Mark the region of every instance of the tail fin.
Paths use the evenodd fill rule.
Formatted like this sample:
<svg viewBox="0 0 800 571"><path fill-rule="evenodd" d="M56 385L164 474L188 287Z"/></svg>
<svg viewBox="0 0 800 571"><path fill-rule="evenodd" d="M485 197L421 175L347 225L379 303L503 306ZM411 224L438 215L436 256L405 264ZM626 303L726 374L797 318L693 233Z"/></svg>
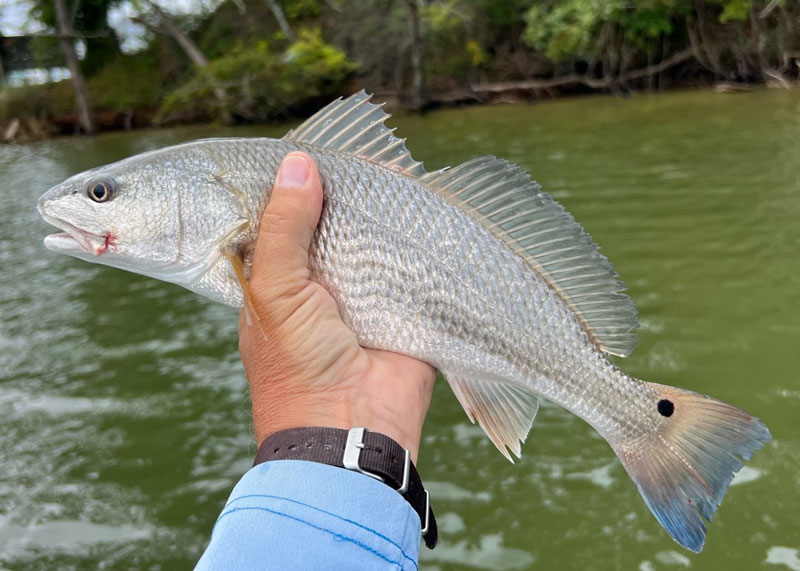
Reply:
<svg viewBox="0 0 800 571"><path fill-rule="evenodd" d="M615 446L615 450L646 503L658 521L677 542L693 552L700 552L704 544L706 532L705 520L710 521L718 507L735 473L743 466L741 459L748 460L754 451L762 447L771 437L769 430L759 419L742 410L711 398L689 391L652 383L647 384L659 394L657 428L644 439L632 443Z"/></svg>

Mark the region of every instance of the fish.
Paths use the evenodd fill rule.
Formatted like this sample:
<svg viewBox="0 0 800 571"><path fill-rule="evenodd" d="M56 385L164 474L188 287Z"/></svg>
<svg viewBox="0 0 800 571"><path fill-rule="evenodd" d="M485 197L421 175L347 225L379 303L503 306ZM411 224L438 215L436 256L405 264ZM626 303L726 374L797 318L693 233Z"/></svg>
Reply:
<svg viewBox="0 0 800 571"><path fill-rule="evenodd" d="M200 140L154 150L77 174L46 192L37 203L43 219L63 231L46 237L43 244L50 250L174 283L221 303L240 308L248 304L247 282L260 220L282 158L291 151L306 151L317 162L324 190L323 212L309 250L311 277L327 289L362 346L401 353L431 364L443 374L471 422L477 422L502 454L513 462L533 425L541 397L559 405L587 422L609 443L658 522L677 543L696 553L703 549L707 528L737 470L772 438L764 422L743 410L689 390L636 379L615 366L609 356L628 357L637 343L638 314L615 269L575 219L520 168L494 156L477 157L452 168L429 171L411 156L403 140L384 124L388 114L363 91L335 101L281 138L221 138Z"/></svg>

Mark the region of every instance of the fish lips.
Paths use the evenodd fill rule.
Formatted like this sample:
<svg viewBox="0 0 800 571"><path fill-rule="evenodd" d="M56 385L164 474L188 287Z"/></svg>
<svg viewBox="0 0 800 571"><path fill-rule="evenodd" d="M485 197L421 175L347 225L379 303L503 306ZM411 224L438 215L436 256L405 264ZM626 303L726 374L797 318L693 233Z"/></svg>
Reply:
<svg viewBox="0 0 800 571"><path fill-rule="evenodd" d="M52 251L80 257L98 257L107 251L111 243L110 235L100 235L83 230L67 222L49 215L45 211L46 203L40 202L37 206L41 216L46 222L64 231L46 236L44 240L45 247Z"/></svg>

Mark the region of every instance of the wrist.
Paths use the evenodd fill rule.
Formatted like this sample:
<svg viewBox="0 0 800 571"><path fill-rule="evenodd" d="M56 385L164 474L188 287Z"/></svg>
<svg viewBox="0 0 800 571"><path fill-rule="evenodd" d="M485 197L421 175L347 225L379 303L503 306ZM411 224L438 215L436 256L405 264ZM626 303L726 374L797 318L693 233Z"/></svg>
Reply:
<svg viewBox="0 0 800 571"><path fill-rule="evenodd" d="M362 396L347 398L342 395L335 395L315 393L278 398L253 393L253 418L256 441L259 445L268 437L277 432L292 428L319 426L346 429L362 426L373 432L377 432L388 436L397 442L410 453L413 462L417 462L422 426L428 408L417 407L412 410L393 409L387 402L371 400Z"/></svg>

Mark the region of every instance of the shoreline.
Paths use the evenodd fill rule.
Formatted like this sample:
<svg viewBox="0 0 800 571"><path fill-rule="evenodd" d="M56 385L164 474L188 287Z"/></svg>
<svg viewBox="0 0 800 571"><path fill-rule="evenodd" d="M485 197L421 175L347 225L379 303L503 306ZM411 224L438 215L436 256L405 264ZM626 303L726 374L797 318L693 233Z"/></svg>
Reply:
<svg viewBox="0 0 800 571"><path fill-rule="evenodd" d="M723 81L710 84L692 82L685 84L675 84L655 90L615 89L577 89L557 91L534 86L536 80L479 85L468 88L434 92L425 100L421 113L442 109L469 106L534 103L583 97L616 95L622 98L640 95L688 90L696 91L709 90L722 94L744 93L765 89L792 89L800 85L797 81L771 81L752 83ZM86 136L78 129L78 119L76 113L44 119L29 117L17 117L0 122L0 144L21 144L63 137L79 137ZM146 111L117 111L100 109L95 111L99 127L96 134L151 129L159 130L183 126L213 125L216 121L177 120L160 123L152 121L153 114ZM406 110L402 103L406 94L392 91L375 91L374 99L386 102L386 108L391 111ZM254 121L237 121L227 127L277 124L288 120L306 118L299 115L281 120Z"/></svg>

